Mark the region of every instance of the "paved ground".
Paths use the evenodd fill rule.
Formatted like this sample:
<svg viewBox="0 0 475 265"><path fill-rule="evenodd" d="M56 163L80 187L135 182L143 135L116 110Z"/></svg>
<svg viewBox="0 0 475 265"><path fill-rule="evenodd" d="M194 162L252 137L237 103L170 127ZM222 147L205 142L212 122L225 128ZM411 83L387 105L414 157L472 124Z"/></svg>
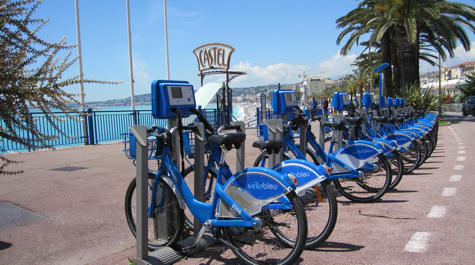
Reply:
<svg viewBox="0 0 475 265"><path fill-rule="evenodd" d="M123 213L123 197L128 184L136 170L122 153L120 144L99 145L68 148L51 151L11 154L10 158L25 161L20 166L26 171L20 175L0 177L0 230L0 264L128 264L127 258L135 256L134 240L128 230ZM474 227L475 211L472 201L475 193L475 166L473 162L475 146L472 140L475 132L475 120L472 116L465 118L451 114L447 118L452 125L440 127L439 145L430 159L412 175L405 176L397 191L384 196L381 202L369 204L354 204L339 196L339 212L337 226L326 244L319 248L303 252L300 264L472 264L475 257L475 231ZM181 261L180 264L219 264L235 262L235 258L229 251L218 246ZM257 152L249 147L256 134L253 129L249 134L246 148L247 164L251 163ZM12 216L9 210L16 205L24 210L17 216ZM33 216L27 216L26 210L33 212Z"/></svg>

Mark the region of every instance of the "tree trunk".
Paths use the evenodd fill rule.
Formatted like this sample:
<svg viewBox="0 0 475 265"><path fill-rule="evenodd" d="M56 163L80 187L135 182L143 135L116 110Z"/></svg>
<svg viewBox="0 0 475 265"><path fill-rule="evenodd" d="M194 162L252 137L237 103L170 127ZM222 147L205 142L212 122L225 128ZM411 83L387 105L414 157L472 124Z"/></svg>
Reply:
<svg viewBox="0 0 475 265"><path fill-rule="evenodd" d="M396 35L397 35L395 30L394 29L391 33L390 39L391 51L391 58L393 65L393 79L395 91L401 91L401 83L400 64L400 57L398 53L399 45L398 47L399 39ZM401 94L393 93L396 95L400 95Z"/></svg>
<svg viewBox="0 0 475 265"><path fill-rule="evenodd" d="M402 35L400 33L399 48L401 83L401 88L406 89L413 85L419 86L419 63L418 42L414 43L410 42L405 31L402 31ZM396 93L399 94L399 92Z"/></svg>
<svg viewBox="0 0 475 265"><path fill-rule="evenodd" d="M392 72L392 67L391 67L393 64L391 58L391 50L390 33L390 29L388 29L381 39L382 61L384 63L386 62L390 64L390 67L387 67L384 71L384 78L385 96L393 96L394 94L394 90Z"/></svg>

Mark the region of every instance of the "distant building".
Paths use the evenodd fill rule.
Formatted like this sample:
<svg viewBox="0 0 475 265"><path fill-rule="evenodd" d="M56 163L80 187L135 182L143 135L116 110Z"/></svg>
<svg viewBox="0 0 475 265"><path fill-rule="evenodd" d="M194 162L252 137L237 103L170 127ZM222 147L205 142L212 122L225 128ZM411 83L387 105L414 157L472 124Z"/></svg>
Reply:
<svg viewBox="0 0 475 265"><path fill-rule="evenodd" d="M445 67L441 68L440 83L441 93L446 93L452 95L456 95L460 94L460 90L457 87L464 84L467 77L468 76L475 72L475 62L465 62L460 64L449 67ZM435 71L427 73L421 75L420 79L420 83L422 88L428 88L432 89L437 94L439 87L439 71Z"/></svg>
<svg viewBox="0 0 475 265"><path fill-rule="evenodd" d="M300 83L297 85L299 89L302 93L302 97L309 98L313 95L322 93L323 92L327 89L334 85L337 81L327 78L317 77L309 75L304 75L304 80Z"/></svg>

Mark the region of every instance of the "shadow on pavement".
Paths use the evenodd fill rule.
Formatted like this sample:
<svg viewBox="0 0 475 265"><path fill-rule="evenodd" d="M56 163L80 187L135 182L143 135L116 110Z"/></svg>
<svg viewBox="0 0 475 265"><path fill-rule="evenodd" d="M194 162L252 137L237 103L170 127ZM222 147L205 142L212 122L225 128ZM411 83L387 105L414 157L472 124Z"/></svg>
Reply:
<svg viewBox="0 0 475 265"><path fill-rule="evenodd" d="M9 248L14 244L12 244L8 242L0 241L0 250L4 250Z"/></svg>
<svg viewBox="0 0 475 265"><path fill-rule="evenodd" d="M329 252L348 252L357 251L363 248L364 248L364 246L349 244L348 243L332 242L327 241L322 243L319 247L313 250L314 251ZM313 251L311 250L306 250L309 251Z"/></svg>
<svg viewBox="0 0 475 265"><path fill-rule="evenodd" d="M390 190L389 192L394 193L413 193L418 192L420 191L414 190L407 190L393 189L394 190Z"/></svg>

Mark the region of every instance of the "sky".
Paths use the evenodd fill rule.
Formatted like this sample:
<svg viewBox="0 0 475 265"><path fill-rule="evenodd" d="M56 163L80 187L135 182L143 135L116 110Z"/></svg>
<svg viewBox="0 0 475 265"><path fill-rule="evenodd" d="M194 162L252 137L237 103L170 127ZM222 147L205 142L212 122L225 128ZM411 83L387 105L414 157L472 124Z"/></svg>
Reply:
<svg viewBox="0 0 475 265"><path fill-rule="evenodd" d="M230 1L208 0L196 1L190 0L172 1L168 0L167 7L168 41L171 79L188 81L198 88L200 83L197 61L193 51L196 47L207 43L218 42L233 46L235 50L231 58L230 69L247 72L247 75L238 77L230 83L230 87L246 87L281 83L286 84L300 81L299 75L304 73L333 78L351 73L353 61L363 49L355 46L346 57L338 54L342 45L336 45L336 38L341 30L337 29L335 20L357 7L359 0L335 0L331 1L303 0L299 1L277 0L240 0ZM79 9L84 77L93 80L124 81L118 85L85 84L86 102L131 97L130 82L126 6L126 0L79 0ZM167 79L163 0L130 0L131 36L135 95L149 93L152 80ZM75 0L44 0L36 12L36 17L49 18L49 23L37 34L49 42L58 41L64 36L69 44L77 43L76 32ZM466 53L461 47L456 50L456 56L442 64L448 66L467 61L475 61L475 48ZM67 73L70 77L78 74L78 65L73 65ZM437 69L426 64L421 64L421 73ZM79 93L79 85L67 89L71 92ZM469 37L475 47L475 37L473 32L468 32ZM219 81L214 77L206 77L204 82ZM475 0L461 0L457 1L473 5ZM77 54L77 50L73 49L73 54Z"/></svg>

